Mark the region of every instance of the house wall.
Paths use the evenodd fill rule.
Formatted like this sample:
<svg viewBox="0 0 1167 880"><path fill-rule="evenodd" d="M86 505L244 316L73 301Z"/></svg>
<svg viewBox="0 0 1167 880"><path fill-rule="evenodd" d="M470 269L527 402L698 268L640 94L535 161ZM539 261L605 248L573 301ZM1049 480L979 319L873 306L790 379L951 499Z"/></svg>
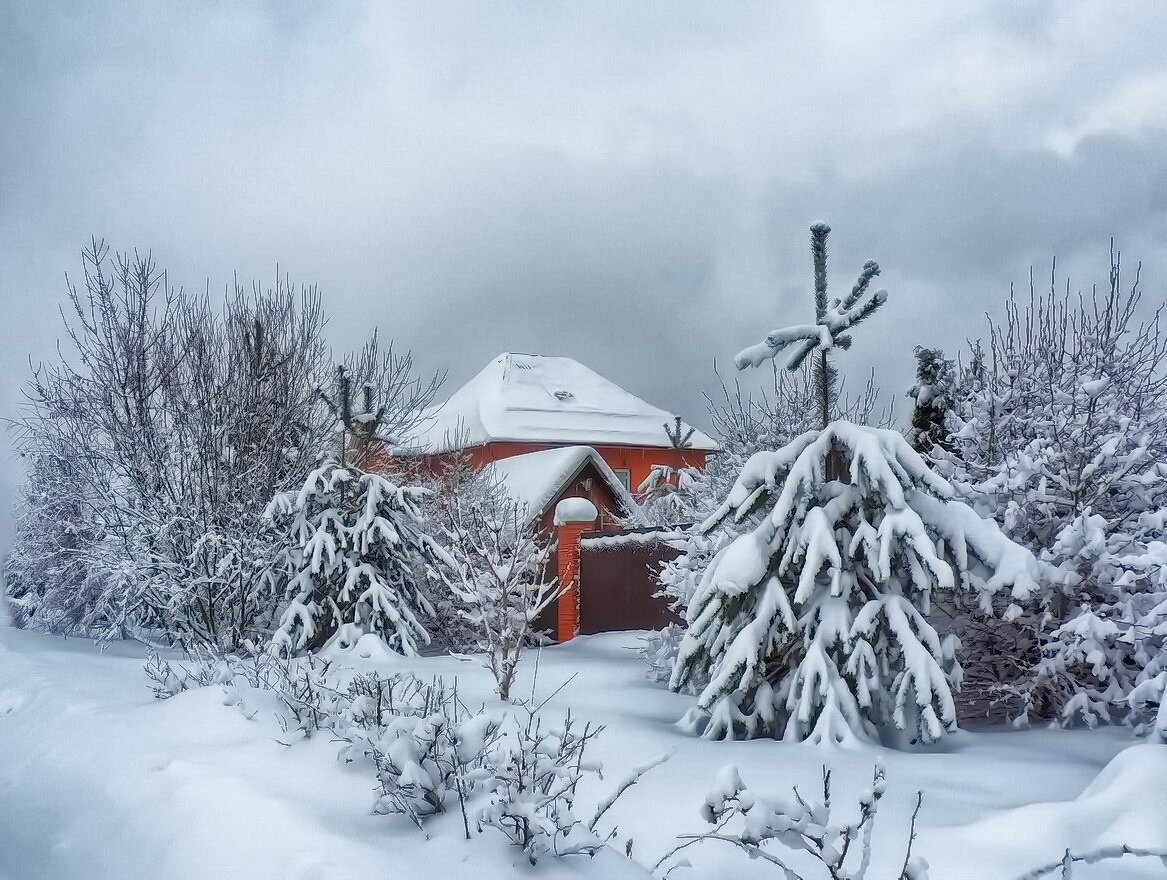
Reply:
<svg viewBox="0 0 1167 880"><path fill-rule="evenodd" d="M633 446L603 445L591 445L613 470L627 470L629 474L629 488L633 493L647 478L653 465L664 465L676 468L690 467L704 470L707 457L707 451L689 449L683 450ZM571 445L589 445L585 444L568 444L497 441L491 443L466 449L465 452L474 468L479 469L494 461L518 455Z"/></svg>

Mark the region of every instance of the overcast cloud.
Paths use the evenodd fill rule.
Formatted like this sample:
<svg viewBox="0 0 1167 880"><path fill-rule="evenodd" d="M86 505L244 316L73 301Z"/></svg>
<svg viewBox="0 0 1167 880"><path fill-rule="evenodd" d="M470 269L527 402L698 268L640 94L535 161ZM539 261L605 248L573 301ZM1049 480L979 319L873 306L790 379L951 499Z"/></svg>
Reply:
<svg viewBox="0 0 1167 880"><path fill-rule="evenodd" d="M572 355L649 400L703 425L700 392L714 384L712 368L770 328L810 317L808 227L817 218L833 224L831 275L846 285L867 257L881 261L891 302L862 332L840 366L858 379L871 368L903 413L916 343L956 349L1032 265L1044 276L1053 255L1081 286L1105 278L1110 237L1143 266L1148 300L1163 301L1167 270L1167 4L1095 2L544 3L432 4L0 2L0 415L12 414L29 361L52 356L65 271L80 274L80 250L93 234L121 249L150 249L176 285L221 290L233 275L271 280L276 269L323 288L336 348L355 347L374 324L458 385L498 352L509 350ZM17 467L1 446L0 510L8 511Z"/></svg>

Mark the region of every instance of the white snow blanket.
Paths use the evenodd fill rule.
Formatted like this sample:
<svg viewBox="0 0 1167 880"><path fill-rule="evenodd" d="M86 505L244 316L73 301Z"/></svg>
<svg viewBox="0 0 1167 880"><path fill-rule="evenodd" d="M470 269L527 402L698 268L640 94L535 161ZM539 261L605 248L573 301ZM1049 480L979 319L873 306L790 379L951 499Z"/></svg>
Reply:
<svg viewBox="0 0 1167 880"><path fill-rule="evenodd" d="M1064 847L1117 841L1146 846L1167 842L1167 747L1134 746L1125 730L960 733L929 751L895 752L875 747L845 749L770 741L716 742L681 735L672 724L693 700L646 681L635 653L636 634L606 634L542 650L537 688L545 696L576 674L546 708L553 718L570 705L576 717L607 725L592 755L604 763L605 780L589 781L579 796L597 804L631 771L663 752L673 752L670 762L651 771L615 805L601 830L617 827L612 847L595 858L543 859L532 869L522 854L490 829L466 842L457 815L432 819L423 835L402 817L371 815L375 782L367 768L337 763L338 746L325 736L288 746L260 700L251 721L225 699L226 689L216 686L155 702L146 686L140 652L122 645L100 654L88 643L0 628L0 876L6 880L363 880L374 877L415 878L642 878L680 833L706 830L699 813L708 789L724 765L736 764L757 790L788 793L791 785L816 786L824 762L833 766L836 798L842 805L869 783L874 763L885 765L889 786L878 818L871 878L896 877L917 788L926 792L915 851L930 860L932 880L1008 880L1060 856ZM492 680L478 662L446 657L403 659L356 649L336 654L336 662L384 673L411 669L422 675L458 676L461 696L470 704L491 701ZM684 851L693 867L675 870L673 880L729 877L768 880L774 869L727 846L710 843ZM1127 860L1074 868L1074 880L1164 877L1163 865ZM530 691L534 657L526 658L516 690ZM622 856L631 841L632 862Z"/></svg>
<svg viewBox="0 0 1167 880"><path fill-rule="evenodd" d="M674 415L644 401L572 358L512 353L498 355L444 403L432 408L417 435L406 439L406 444L434 452L498 441L523 441L599 445L611 444L669 448L672 444L666 429L674 425ZM713 439L698 430L688 440L690 448L713 451L719 447Z"/></svg>

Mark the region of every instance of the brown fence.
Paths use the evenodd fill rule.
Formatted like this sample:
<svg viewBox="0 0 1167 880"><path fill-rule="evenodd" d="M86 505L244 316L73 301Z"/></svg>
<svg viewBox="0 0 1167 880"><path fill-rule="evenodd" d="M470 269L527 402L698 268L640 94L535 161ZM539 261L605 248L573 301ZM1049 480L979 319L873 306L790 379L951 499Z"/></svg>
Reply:
<svg viewBox="0 0 1167 880"><path fill-rule="evenodd" d="M579 630L582 634L641 629L659 629L679 619L669 611L666 600L653 596L660 588L655 576L662 563L677 557L678 551L665 542L676 533L652 532L628 532L615 535L585 536L580 543L580 609Z"/></svg>

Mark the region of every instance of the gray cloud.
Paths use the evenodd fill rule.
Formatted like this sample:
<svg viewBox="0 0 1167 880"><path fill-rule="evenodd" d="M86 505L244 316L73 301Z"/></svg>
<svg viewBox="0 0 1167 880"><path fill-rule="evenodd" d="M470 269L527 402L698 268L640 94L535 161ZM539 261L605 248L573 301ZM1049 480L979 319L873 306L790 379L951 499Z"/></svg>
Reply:
<svg viewBox="0 0 1167 880"><path fill-rule="evenodd" d="M898 396L911 380L913 344L958 346L1033 264L1044 275L1052 255L1079 282L1104 279L1109 236L1146 264L1149 298L1160 300L1167 271L1167 64L1161 54L1167 11L1141 4L1027 2L1012 4L740 4L430 4L51 4L0 2L0 399L0 412L12 412L28 360L52 353L64 272L80 270L79 249L95 233L123 248L150 248L173 282L200 289L281 271L324 288L335 346L349 348L375 323L456 385L504 349L571 354L657 404L701 421L700 391L711 388L713 367L772 327L809 315L807 225L821 217L833 223L832 275L845 285L868 256L880 260L893 298L842 364L857 379L874 365L888 394Z"/></svg>

